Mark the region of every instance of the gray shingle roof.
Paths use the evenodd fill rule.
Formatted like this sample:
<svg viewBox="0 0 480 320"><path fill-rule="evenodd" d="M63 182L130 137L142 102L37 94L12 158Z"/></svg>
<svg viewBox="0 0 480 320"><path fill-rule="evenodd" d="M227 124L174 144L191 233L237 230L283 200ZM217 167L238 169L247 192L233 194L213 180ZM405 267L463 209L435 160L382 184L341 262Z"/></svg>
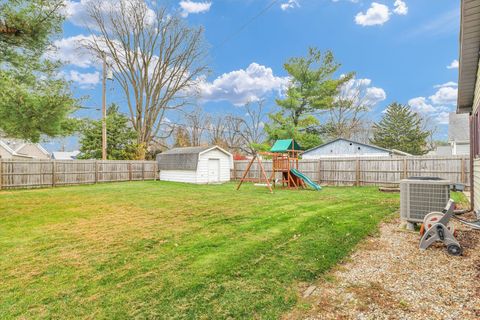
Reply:
<svg viewBox="0 0 480 320"><path fill-rule="evenodd" d="M162 153L163 154L198 154L204 151L213 147L214 146L200 146L196 147L191 147L175 148L168 150Z"/></svg>
<svg viewBox="0 0 480 320"><path fill-rule="evenodd" d="M157 161L159 170L196 170L197 168L199 154L202 152L212 148L212 146L203 146L199 147L174 148L157 155Z"/></svg>

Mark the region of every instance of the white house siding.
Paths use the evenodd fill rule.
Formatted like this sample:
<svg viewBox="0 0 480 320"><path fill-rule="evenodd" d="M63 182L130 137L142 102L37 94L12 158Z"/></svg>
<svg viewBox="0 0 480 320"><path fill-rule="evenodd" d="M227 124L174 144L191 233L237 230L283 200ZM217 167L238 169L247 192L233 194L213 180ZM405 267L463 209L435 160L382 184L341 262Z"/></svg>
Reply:
<svg viewBox="0 0 480 320"><path fill-rule="evenodd" d="M302 159L316 159L328 157L375 157L377 156L382 157L387 157L390 155L388 151L385 151L371 147L366 145L358 144L357 143L343 140L339 140L326 145L309 151L302 154Z"/></svg>
<svg viewBox="0 0 480 320"><path fill-rule="evenodd" d="M480 209L480 159L478 156L473 159L474 164L473 165L473 177L474 207L475 211ZM477 80L480 79L480 64L477 68L477 79L475 89L474 97L473 110L472 114L475 114L480 104L480 81Z"/></svg>
<svg viewBox="0 0 480 320"><path fill-rule="evenodd" d="M196 177L196 171L194 170L161 170L159 175L159 179L163 181L173 181L177 182L194 183L198 183Z"/></svg>
<svg viewBox="0 0 480 320"><path fill-rule="evenodd" d="M470 153L470 142L464 143L455 142L453 145L452 152L453 155L467 155L467 157Z"/></svg>
<svg viewBox="0 0 480 320"><path fill-rule="evenodd" d="M208 183L208 169L209 171L208 164L208 159L220 159L220 182L226 182L230 181L231 174L230 171L232 167L232 160L230 156L221 151L217 149L212 150L199 155L199 160L197 170L197 183Z"/></svg>
<svg viewBox="0 0 480 320"><path fill-rule="evenodd" d="M480 158L477 158L472 161L474 161L473 166L473 170L474 190L474 210L479 210L480 208L480 162Z"/></svg>
<svg viewBox="0 0 480 320"><path fill-rule="evenodd" d="M8 159L12 158L12 154L3 147L0 144L0 158L4 159Z"/></svg>

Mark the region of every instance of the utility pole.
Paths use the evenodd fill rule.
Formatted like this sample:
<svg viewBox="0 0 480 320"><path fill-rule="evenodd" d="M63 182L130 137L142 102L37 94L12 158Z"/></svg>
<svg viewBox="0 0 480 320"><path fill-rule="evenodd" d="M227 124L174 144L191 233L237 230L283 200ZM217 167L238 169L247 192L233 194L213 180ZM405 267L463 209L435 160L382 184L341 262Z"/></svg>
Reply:
<svg viewBox="0 0 480 320"><path fill-rule="evenodd" d="M102 160L106 160L107 158L107 129L106 116L107 118L106 109L106 90L107 70L107 66L105 53L102 53L103 66L102 93Z"/></svg>

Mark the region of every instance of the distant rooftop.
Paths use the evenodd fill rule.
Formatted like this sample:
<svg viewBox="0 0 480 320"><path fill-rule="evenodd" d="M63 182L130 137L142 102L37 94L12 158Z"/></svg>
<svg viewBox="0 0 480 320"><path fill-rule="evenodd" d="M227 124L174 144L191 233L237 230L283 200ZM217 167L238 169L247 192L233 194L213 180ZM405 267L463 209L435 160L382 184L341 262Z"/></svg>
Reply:
<svg viewBox="0 0 480 320"><path fill-rule="evenodd" d="M449 120L448 137L449 141L469 141L469 114L463 114L449 113Z"/></svg>
<svg viewBox="0 0 480 320"><path fill-rule="evenodd" d="M76 150L78 151L66 152L61 151L57 152L52 152L52 159L59 160L73 160L77 159L77 158L80 153L80 151Z"/></svg>

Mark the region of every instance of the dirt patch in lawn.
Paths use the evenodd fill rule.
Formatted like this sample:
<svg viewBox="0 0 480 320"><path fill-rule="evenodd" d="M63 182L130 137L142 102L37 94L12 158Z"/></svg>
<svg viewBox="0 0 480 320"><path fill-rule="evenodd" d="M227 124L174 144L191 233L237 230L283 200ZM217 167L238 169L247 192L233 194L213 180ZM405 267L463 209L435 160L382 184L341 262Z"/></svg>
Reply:
<svg viewBox="0 0 480 320"><path fill-rule="evenodd" d="M423 252L418 249L419 234L399 229L398 219L382 224L379 235L368 239L361 244L356 252L348 259L316 283L305 285L300 293L305 303L313 306L309 311L297 310L284 317L291 319L422 319L426 317L430 319L480 319L480 233L457 224L458 238L464 250L463 256L459 257L448 256L444 246L436 245Z"/></svg>

